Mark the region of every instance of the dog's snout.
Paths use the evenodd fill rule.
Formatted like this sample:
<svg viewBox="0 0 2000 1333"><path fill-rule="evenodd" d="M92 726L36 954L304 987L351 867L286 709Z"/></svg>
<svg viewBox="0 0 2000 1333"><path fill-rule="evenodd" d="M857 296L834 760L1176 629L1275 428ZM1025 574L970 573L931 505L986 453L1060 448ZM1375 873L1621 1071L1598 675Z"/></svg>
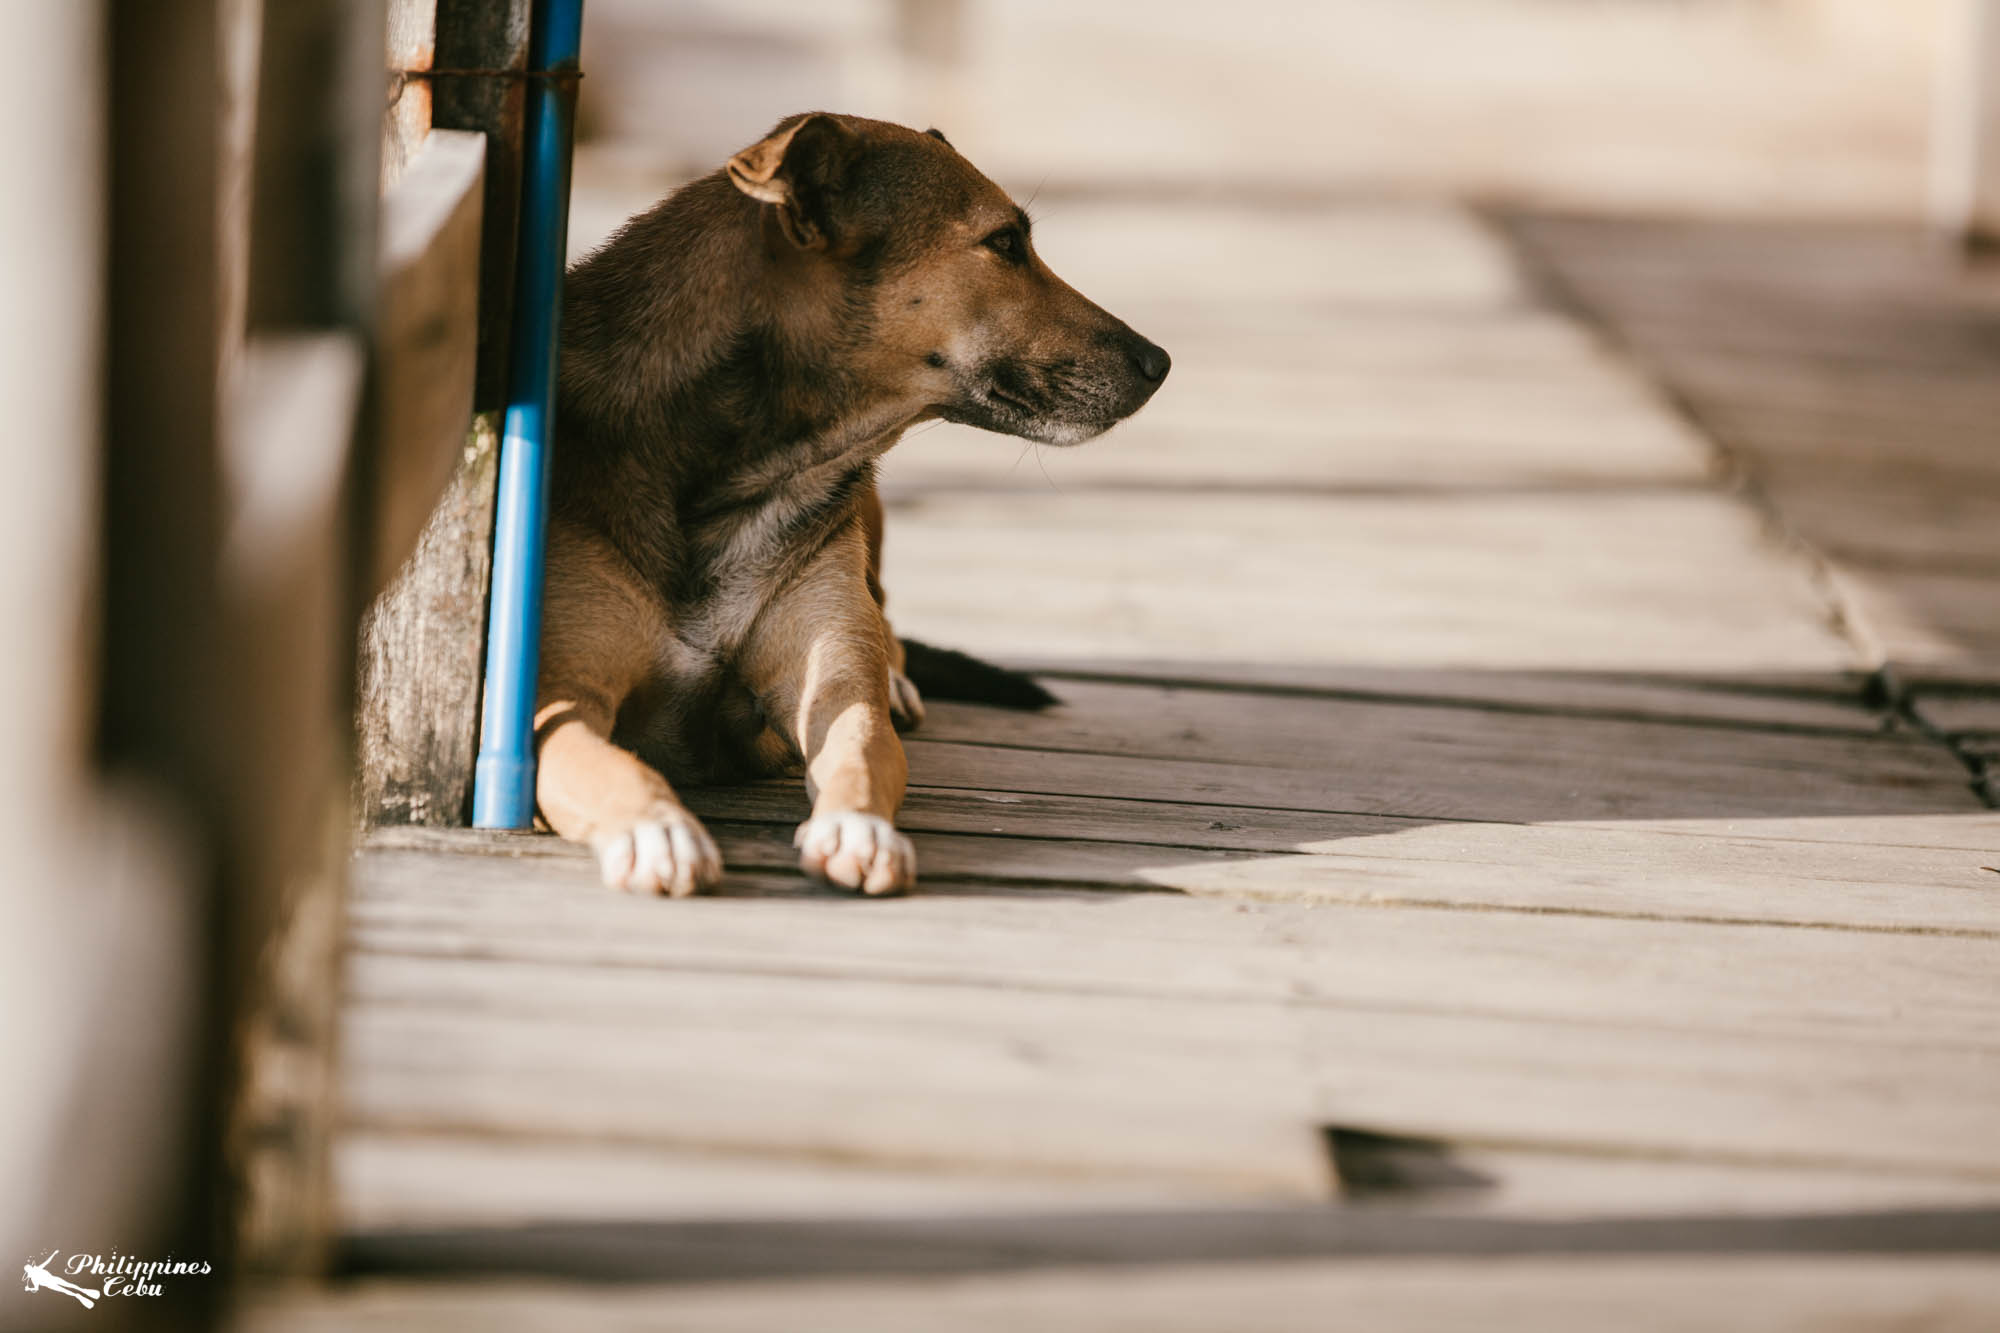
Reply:
<svg viewBox="0 0 2000 1333"><path fill-rule="evenodd" d="M1134 363L1143 378L1154 384L1163 381L1171 367L1171 359L1165 350L1146 339L1134 335L1130 351Z"/></svg>

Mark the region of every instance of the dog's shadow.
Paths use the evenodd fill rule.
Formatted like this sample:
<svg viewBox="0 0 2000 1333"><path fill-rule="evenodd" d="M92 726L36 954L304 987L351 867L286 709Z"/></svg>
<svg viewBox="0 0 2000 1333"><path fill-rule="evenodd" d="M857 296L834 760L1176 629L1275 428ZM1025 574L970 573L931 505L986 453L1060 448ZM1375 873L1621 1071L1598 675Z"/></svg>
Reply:
<svg viewBox="0 0 2000 1333"><path fill-rule="evenodd" d="M1450 864L1454 878L1533 866L1611 894L1651 869L1684 881L1772 873L1870 882L1852 849L1878 843L1906 881L1990 893L2000 879L1989 867L1995 831L1971 763L1884 699L1866 674L1703 675L1366 668L1281 672L1255 665L1202 664L1200 678L1151 663L1029 663L1062 702L1035 713L930 699L924 725L905 735L911 782L899 823L917 843L922 891L935 894L1057 893L1084 900L1116 892L1244 892L1312 897L1419 896ZM861 898L800 877L791 836L810 808L800 779L684 790L725 854L724 896ZM587 849L548 836L380 829L369 838L375 848L427 847L577 861L580 884L590 880Z"/></svg>

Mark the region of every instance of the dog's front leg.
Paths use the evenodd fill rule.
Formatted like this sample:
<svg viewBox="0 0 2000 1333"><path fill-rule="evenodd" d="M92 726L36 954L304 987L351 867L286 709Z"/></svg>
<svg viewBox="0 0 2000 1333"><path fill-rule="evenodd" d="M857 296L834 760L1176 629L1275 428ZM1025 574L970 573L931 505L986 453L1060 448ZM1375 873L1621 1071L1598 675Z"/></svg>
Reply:
<svg viewBox="0 0 2000 1333"><path fill-rule="evenodd" d="M722 868L720 855L711 838L655 769L610 740L612 710L557 681L541 691L536 716L538 744L537 804L552 830L563 837L588 844L597 856L601 877L608 886L635 892L687 896L718 881Z"/></svg>
<svg viewBox="0 0 2000 1333"><path fill-rule="evenodd" d="M911 730L921 725L925 715L921 694L906 673L906 653L903 645L886 618L886 593L880 581L884 513L877 488L871 480L857 499L856 510L864 537L866 558L865 581L869 594L881 616L888 668L888 686L891 717L899 730Z"/></svg>
<svg viewBox="0 0 2000 1333"><path fill-rule="evenodd" d="M891 717L887 654L881 613L867 589L863 535L852 526L824 548L811 567L765 609L744 648L745 675L774 724L793 737L805 759L812 815L795 838L807 873L871 894L899 893L915 884L915 855L909 840L893 827L907 778L906 760Z"/></svg>
<svg viewBox="0 0 2000 1333"><path fill-rule="evenodd" d="M656 646L667 638L665 611L601 539L556 522L549 531L546 601L536 715L537 805L554 832L592 847L606 885L631 891L685 896L718 881L723 866L715 844L658 771L611 740L616 714L631 693L655 670Z"/></svg>

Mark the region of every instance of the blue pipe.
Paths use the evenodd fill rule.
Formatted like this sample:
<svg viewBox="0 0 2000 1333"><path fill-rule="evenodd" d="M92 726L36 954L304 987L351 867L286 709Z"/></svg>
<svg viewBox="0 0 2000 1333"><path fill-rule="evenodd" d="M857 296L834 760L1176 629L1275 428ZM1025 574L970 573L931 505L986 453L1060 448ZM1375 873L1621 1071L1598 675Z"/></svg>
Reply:
<svg viewBox="0 0 2000 1333"><path fill-rule="evenodd" d="M549 465L562 280L565 265L574 81L540 76L529 81L525 141L528 146L519 240L508 400L500 453L480 748L476 765L473 822L479 828L520 829L530 827L536 806L533 719L541 627ZM531 21L529 69L558 73L578 69L583 0L537 0Z"/></svg>

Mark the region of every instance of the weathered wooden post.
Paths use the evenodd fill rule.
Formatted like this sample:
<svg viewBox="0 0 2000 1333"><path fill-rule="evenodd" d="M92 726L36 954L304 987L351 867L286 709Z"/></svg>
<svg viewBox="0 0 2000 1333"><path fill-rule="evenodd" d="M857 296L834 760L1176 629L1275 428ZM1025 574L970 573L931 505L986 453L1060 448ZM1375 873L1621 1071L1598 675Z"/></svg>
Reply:
<svg viewBox="0 0 2000 1333"><path fill-rule="evenodd" d="M530 0L438 0L428 67L445 73L404 82L425 84L434 128L476 132L484 138L483 189L478 254L478 342L474 416L454 468L411 556L376 602L365 623L361 656L356 808L364 822L456 826L469 821L475 760L496 478L499 414L504 402L519 209L527 80L515 75L527 69ZM420 58L415 44L398 55Z"/></svg>

